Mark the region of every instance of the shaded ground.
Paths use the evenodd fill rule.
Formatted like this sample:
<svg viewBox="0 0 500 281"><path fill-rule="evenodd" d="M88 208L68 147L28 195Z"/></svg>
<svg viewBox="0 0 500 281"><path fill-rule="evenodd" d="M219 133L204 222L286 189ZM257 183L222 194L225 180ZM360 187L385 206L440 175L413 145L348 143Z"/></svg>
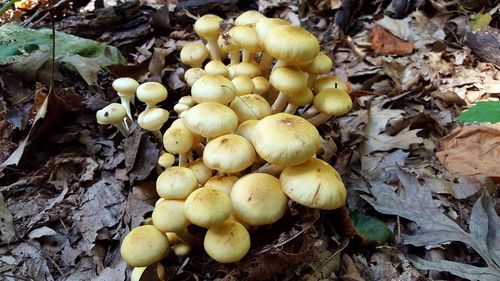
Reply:
<svg viewBox="0 0 500 281"><path fill-rule="evenodd" d="M183 44L196 38L192 31L190 14L219 13L229 19L250 8L258 9L266 15L284 18L315 33L320 40L323 51L334 59L335 73L352 83L351 96L356 103L352 112L320 128L324 141L321 158L333 164L341 174L349 192L347 209L319 212L294 205L280 222L252 233L252 250L239 264L219 265L196 248L187 258L168 257L165 263L169 280L298 280L409 280L445 279L498 280L500 275L500 250L499 221L495 207L497 186L491 178L500 176L495 155L499 127L475 128L484 134L476 140L463 139L464 144L456 148L441 140L453 130L468 130L454 121L463 109L479 100L497 99L500 92L500 74L498 66L475 45L470 46L481 58L472 53L466 41L473 13L493 10L493 3L456 4L452 1L429 1L413 1L415 5L405 11L384 0L357 6L355 1L260 1L243 4L232 1L217 1L213 4L191 5L198 2L170 3L170 9L163 2L131 3L88 14L76 13L76 9L63 3L54 10L57 30L92 39L118 47L130 63L128 67L112 66L105 70L83 67L76 72L63 68L57 73L52 95L44 102L50 87L50 69L41 65L32 77L21 77L7 66L0 69L3 110L0 114L0 162L6 160L29 134L28 141L18 165L9 165L0 169L0 274L7 280L124 280L129 271L118 252L119 243L126 233L149 217L156 199L154 195L155 165L159 150L152 136L136 128L126 140L114 129L97 126L94 111L118 99L110 86L114 77L131 76L142 81L161 81L168 85L169 97L164 107L171 110L177 99L189 91L182 80L183 68L178 62L179 51ZM23 19L29 27L51 26L44 10L37 14L29 13ZM494 33L500 23L497 12L489 24ZM459 143L455 133L447 143ZM84 6L84 2L75 2L73 6Z"/></svg>

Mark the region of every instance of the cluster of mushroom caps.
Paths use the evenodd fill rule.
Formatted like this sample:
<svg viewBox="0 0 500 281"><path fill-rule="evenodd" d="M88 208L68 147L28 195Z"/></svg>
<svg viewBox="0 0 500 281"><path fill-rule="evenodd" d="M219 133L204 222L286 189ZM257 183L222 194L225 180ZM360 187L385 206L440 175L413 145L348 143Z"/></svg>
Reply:
<svg viewBox="0 0 500 281"><path fill-rule="evenodd" d="M181 62L192 67L185 72L185 81L191 88L191 95L182 97L173 109L179 116L161 136L165 151L157 161L164 169L156 180L156 189L159 197L152 214L152 224L136 227L123 239L120 254L139 276L144 267L160 262L172 250L178 255L186 255L192 246L202 245L209 256L220 263L231 263L241 260L250 250L250 232L261 226L272 224L279 220L287 211L289 199L308 207L329 210L341 207L346 200L346 191L338 172L325 161L316 158L321 138L316 126L321 125L332 117L346 114L352 107L346 83L337 77L326 75L333 68L331 59L319 51L319 41L309 32L280 19L266 17L255 11L248 11L236 18L233 27L226 32L221 31L222 18L215 15L204 15L195 22L194 30L207 44L200 42L187 43L180 52ZM207 229L202 243L187 230L190 224ZM139 124L159 119L141 117L143 113L153 109L148 103L148 107L139 117ZM157 91L153 91L151 100L158 102ZM161 126L145 128L159 133ZM138 97L141 89L147 82L136 88Z"/></svg>

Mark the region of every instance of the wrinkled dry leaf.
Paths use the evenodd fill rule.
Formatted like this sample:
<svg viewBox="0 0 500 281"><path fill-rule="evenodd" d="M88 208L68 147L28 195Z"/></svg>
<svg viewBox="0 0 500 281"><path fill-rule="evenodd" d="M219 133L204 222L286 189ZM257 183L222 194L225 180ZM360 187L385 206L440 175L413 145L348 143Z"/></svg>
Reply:
<svg viewBox="0 0 500 281"><path fill-rule="evenodd" d="M401 39L393 35L389 32L379 25L375 25L372 30L370 36L370 40L372 48L375 53L387 55L405 55L413 53L413 43Z"/></svg>
<svg viewBox="0 0 500 281"><path fill-rule="evenodd" d="M157 146L157 144L152 141L148 133L139 128L130 136L124 140L125 159L125 163L130 180L132 182L139 180L144 180L156 166L160 151Z"/></svg>
<svg viewBox="0 0 500 281"><path fill-rule="evenodd" d="M408 149L411 144L423 143L423 139L417 136L417 133L421 130L409 130L409 128L404 129L394 136L383 133L389 121L396 121L402 119L404 112L403 110L380 109L373 108L370 112L369 121L364 130L364 132L366 139L360 148L364 155L376 151L387 151L395 148Z"/></svg>
<svg viewBox="0 0 500 281"><path fill-rule="evenodd" d="M480 125L474 125L458 127L442 140L441 151L436 153L439 160L451 173L462 175L477 175L481 174L496 177L500 177L500 169L498 165L498 161L500 153L500 146L497 145L500 141L500 124L482 124Z"/></svg>
<svg viewBox="0 0 500 281"><path fill-rule="evenodd" d="M500 221L494 209L494 202L486 192L475 204L471 216L469 227L470 232L465 231L451 219L442 212L437 202L433 200L431 192L425 181L421 181L398 168L397 175L400 181L400 186L404 192L402 196L396 194L391 187L381 182L371 182L372 192L375 198L365 195L360 195L379 212L385 214L396 215L415 222L418 227L413 235L404 235L404 243L419 246L435 245L455 241L463 242L475 250L485 261L488 266L484 272L496 272L496 279L500 278L499 258L500 250L500 236L497 232L500 227ZM481 267L476 269L480 271ZM459 276L463 276L455 272Z"/></svg>
<svg viewBox="0 0 500 281"><path fill-rule="evenodd" d="M15 231L13 223L13 218L12 216L6 208L4 199L2 193L0 193L0 241L5 242L9 242L15 235Z"/></svg>
<svg viewBox="0 0 500 281"><path fill-rule="evenodd" d="M443 29L446 22L446 18L442 16L433 18L427 18L419 11L415 11L407 17L401 20L393 19L387 16L377 21L377 23L389 31L394 35L404 40L415 42L415 48L418 49L422 48L426 44L439 40L444 40L446 35Z"/></svg>
<svg viewBox="0 0 500 281"><path fill-rule="evenodd" d="M384 71L403 91L408 90L419 81L419 73L420 71L416 64L414 63L407 57L394 58L390 57L384 57L383 63L383 67Z"/></svg>

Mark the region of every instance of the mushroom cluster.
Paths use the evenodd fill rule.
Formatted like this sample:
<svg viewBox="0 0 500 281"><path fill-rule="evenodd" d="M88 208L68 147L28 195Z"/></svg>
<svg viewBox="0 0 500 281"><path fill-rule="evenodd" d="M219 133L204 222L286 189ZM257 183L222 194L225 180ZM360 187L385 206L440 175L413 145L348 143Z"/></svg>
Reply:
<svg viewBox="0 0 500 281"><path fill-rule="evenodd" d="M135 228L124 239L121 248L122 257L129 265L140 268L157 263L171 250L180 255L186 255L193 246L202 245L209 256L221 263L237 262L250 250L250 232L261 226L275 223L287 212L289 199L307 207L329 210L341 207L346 201L346 190L338 173L330 164L315 157L320 147L321 137L316 127L334 117L346 114L352 107L347 84L338 77L328 75L333 66L332 60L320 50L318 40L306 30L281 19L267 17L255 11L249 11L240 15L229 30L221 30L222 18L215 15L204 15L195 22L194 30L203 41L187 43L180 52L181 63L191 67L185 72L184 79L190 88L190 95L180 98L174 109L178 117L162 135L159 130L163 124L155 105L168 95L159 83L137 85L127 79L118 87L119 78L113 85L122 99L122 108L118 110L120 115L111 117L111 109L121 106L115 103L112 108L97 114L101 124L116 124L118 119L122 128L130 111L128 105L134 84L138 99L147 104L147 109L139 115L138 123L144 128L161 135L164 151L157 162L163 169L156 182L156 190L160 197L152 214L152 224ZM190 224L206 230L202 243L188 231Z"/></svg>

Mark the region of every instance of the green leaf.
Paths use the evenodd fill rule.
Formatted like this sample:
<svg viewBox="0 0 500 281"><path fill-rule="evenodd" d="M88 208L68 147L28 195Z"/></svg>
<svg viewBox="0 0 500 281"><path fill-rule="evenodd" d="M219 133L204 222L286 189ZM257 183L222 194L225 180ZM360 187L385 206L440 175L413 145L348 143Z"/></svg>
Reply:
<svg viewBox="0 0 500 281"><path fill-rule="evenodd" d="M392 233L383 222L373 217L360 212L356 210L350 210L350 216L355 226L358 235L362 237L368 244L381 245L390 239L392 235Z"/></svg>
<svg viewBox="0 0 500 281"><path fill-rule="evenodd" d="M464 123L482 123L480 122L496 123L500 122L500 101L482 101L477 103L472 107L458 116L457 121Z"/></svg>
<svg viewBox="0 0 500 281"><path fill-rule="evenodd" d="M474 17L470 24L471 24L471 29L473 32L480 29L485 27L489 25L492 19L492 15L487 12L483 14L482 13L478 13L474 14Z"/></svg>
<svg viewBox="0 0 500 281"><path fill-rule="evenodd" d="M40 75L39 70L45 62L50 61L52 54L52 29L31 29L25 28L15 23L9 23L0 26L0 66L8 66L10 70L29 80L33 80ZM55 58L57 63L66 65L69 61L74 70L78 71L89 84L96 84L97 72L103 67L111 65L127 63L125 59L117 48L91 40L55 31Z"/></svg>

